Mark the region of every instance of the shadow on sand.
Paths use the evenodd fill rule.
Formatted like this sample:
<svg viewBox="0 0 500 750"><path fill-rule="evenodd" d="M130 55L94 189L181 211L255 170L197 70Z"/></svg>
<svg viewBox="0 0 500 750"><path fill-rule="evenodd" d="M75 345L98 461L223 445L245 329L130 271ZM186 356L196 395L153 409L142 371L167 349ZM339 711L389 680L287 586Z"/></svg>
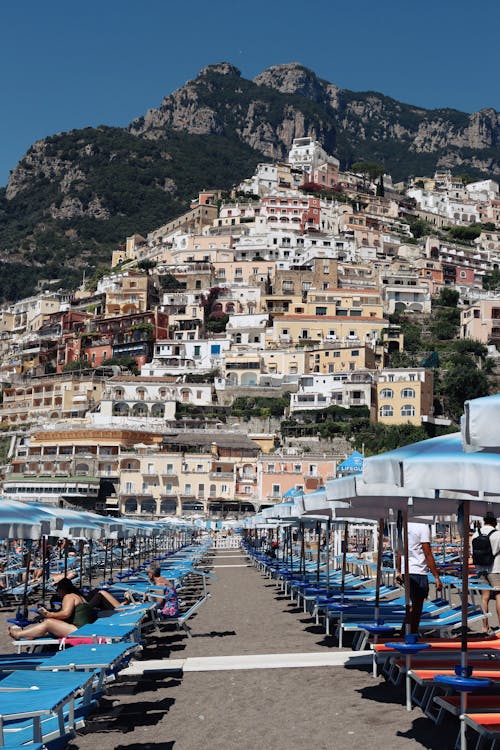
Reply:
<svg viewBox="0 0 500 750"><path fill-rule="evenodd" d="M127 702L114 707L111 695L109 699L105 699L101 702L98 713L88 718L85 728L82 730L82 734L93 733L105 733L116 731L125 734L133 731L138 727L154 726L160 721L175 703L175 698L166 698L156 701L145 701L141 698L136 702Z"/></svg>
<svg viewBox="0 0 500 750"><path fill-rule="evenodd" d="M236 636L237 632L233 630L229 631L210 631L209 633L197 634L192 634L191 638L213 638L217 637Z"/></svg>

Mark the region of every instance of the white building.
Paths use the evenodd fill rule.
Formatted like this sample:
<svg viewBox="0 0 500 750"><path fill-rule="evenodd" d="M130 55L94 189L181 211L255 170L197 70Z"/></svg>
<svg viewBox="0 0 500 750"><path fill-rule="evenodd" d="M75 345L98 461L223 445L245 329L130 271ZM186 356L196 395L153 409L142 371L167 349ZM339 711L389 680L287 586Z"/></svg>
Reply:
<svg viewBox="0 0 500 750"><path fill-rule="evenodd" d="M176 402L208 407L212 402L212 385L204 383L187 383L166 377L126 377L118 376L108 380L108 385L102 397L99 414L101 423L112 417L115 423L117 418L124 417L129 423L131 418L136 418L147 426L149 420L175 420Z"/></svg>
<svg viewBox="0 0 500 750"><path fill-rule="evenodd" d="M178 341L166 340L155 342L153 360L149 363L145 363L141 369L141 375L147 377L162 377L170 375L178 376L194 372L207 372L222 365L224 352L230 351L231 345L231 338L219 339L199 339Z"/></svg>
<svg viewBox="0 0 500 750"><path fill-rule="evenodd" d="M372 375L368 372L354 372L356 373L322 374L312 374L300 377L298 381L298 392L290 394L290 412L322 409L335 405L347 408L354 406L366 406L369 410L371 406Z"/></svg>
<svg viewBox="0 0 500 750"><path fill-rule="evenodd" d="M226 328L226 332L229 336L233 345L239 345L247 347L251 349L265 349L266 331L269 321L269 314L243 315L230 315Z"/></svg>
<svg viewBox="0 0 500 750"><path fill-rule="evenodd" d="M293 140L292 147L288 155L288 162L294 167L309 173L325 163L334 165L338 168L340 163L337 159L326 152L320 143L309 137L299 138Z"/></svg>

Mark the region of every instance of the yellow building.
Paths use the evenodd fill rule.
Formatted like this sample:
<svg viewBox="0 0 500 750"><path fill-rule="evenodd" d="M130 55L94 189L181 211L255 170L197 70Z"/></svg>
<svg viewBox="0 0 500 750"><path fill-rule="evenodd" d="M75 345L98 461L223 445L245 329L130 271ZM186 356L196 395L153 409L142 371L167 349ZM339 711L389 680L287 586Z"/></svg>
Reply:
<svg viewBox="0 0 500 750"><path fill-rule="evenodd" d="M307 315L302 313L292 315L287 314L273 320L272 339L277 342L287 342L304 346L315 346L326 341L353 342L374 346L382 337L382 333L388 325L388 321L381 317L374 317L343 315L339 316L319 315Z"/></svg>
<svg viewBox="0 0 500 750"><path fill-rule="evenodd" d="M397 369L385 369L379 373L373 387L372 406L372 421L388 425L393 425L409 423L415 425L420 425L425 417L431 417L433 413L433 376L432 371L421 368L399 368Z"/></svg>
<svg viewBox="0 0 500 750"><path fill-rule="evenodd" d="M27 383L14 385L4 390L3 402L0 406L0 426L5 427L30 423L39 418L54 420L65 418L83 416L89 408L99 403L105 386L105 378L94 375L88 372L71 372L57 375L48 375L30 379Z"/></svg>
<svg viewBox="0 0 500 750"><path fill-rule="evenodd" d="M325 374L330 373L347 373L362 369L372 370L376 368L376 360L374 350L368 346L353 342L330 342L315 348L313 352L307 351L305 355L305 361L304 374L315 373Z"/></svg>
<svg viewBox="0 0 500 750"><path fill-rule="evenodd" d="M300 375L305 371L306 363L306 353L302 348L292 349L286 349L267 349L261 353L261 358L263 370L268 374L273 375Z"/></svg>
<svg viewBox="0 0 500 750"><path fill-rule="evenodd" d="M127 272L108 277L104 282L103 286L106 296L105 316L112 316L125 315L135 313L144 312L150 308L150 290L152 283L151 277L144 273L133 271L127 271Z"/></svg>

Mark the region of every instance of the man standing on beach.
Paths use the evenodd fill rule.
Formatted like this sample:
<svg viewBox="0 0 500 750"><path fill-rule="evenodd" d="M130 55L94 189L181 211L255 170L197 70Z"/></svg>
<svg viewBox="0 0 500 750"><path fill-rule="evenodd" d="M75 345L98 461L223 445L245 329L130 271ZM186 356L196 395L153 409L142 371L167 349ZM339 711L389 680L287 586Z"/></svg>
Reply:
<svg viewBox="0 0 500 750"><path fill-rule="evenodd" d="M472 542L472 551L473 561L476 566L477 576L492 588L481 590L482 604L483 611L487 616L489 607L489 602L492 597L495 601L498 621L500 622L500 530L497 529L497 519L491 512L487 512L483 518L483 524L480 530L474 536ZM482 560L480 555L476 556L474 540L480 537L484 537L489 540L490 550L490 556L487 560ZM488 634L492 634L493 630L489 626L487 617L483 621L483 633Z"/></svg>
<svg viewBox="0 0 500 750"><path fill-rule="evenodd" d="M418 633L419 626L424 602L429 593L428 570L435 577L436 592L442 591L442 585L432 551L429 526L421 523L408 523L408 555L411 605L409 617L410 633ZM404 558L398 551L396 581L402 583L404 579L401 574L404 573Z"/></svg>

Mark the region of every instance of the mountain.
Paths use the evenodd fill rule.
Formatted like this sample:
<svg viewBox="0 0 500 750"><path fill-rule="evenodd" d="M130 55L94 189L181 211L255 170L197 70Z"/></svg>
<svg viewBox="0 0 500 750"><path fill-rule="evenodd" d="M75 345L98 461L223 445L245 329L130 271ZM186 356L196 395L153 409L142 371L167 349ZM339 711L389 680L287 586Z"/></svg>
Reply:
<svg viewBox="0 0 500 750"><path fill-rule="evenodd" d="M62 287L75 284L85 266L109 262L111 250L133 232L146 233L186 209L189 200L202 189L219 188L226 189L252 173L258 161L284 159L294 138L312 135L341 160L341 169L361 160L379 162L397 179L433 173L436 167L449 168L459 173L500 178L499 114L490 108L470 115L449 109L427 110L408 105L374 92L355 93L338 88L298 63L274 66L251 80L243 79L239 70L227 62L205 67L195 79L166 97L157 109L151 109L127 128L87 128L51 136L35 143L12 172L7 187L0 192L0 298L12 300L30 293L40 278L58 278Z"/></svg>

